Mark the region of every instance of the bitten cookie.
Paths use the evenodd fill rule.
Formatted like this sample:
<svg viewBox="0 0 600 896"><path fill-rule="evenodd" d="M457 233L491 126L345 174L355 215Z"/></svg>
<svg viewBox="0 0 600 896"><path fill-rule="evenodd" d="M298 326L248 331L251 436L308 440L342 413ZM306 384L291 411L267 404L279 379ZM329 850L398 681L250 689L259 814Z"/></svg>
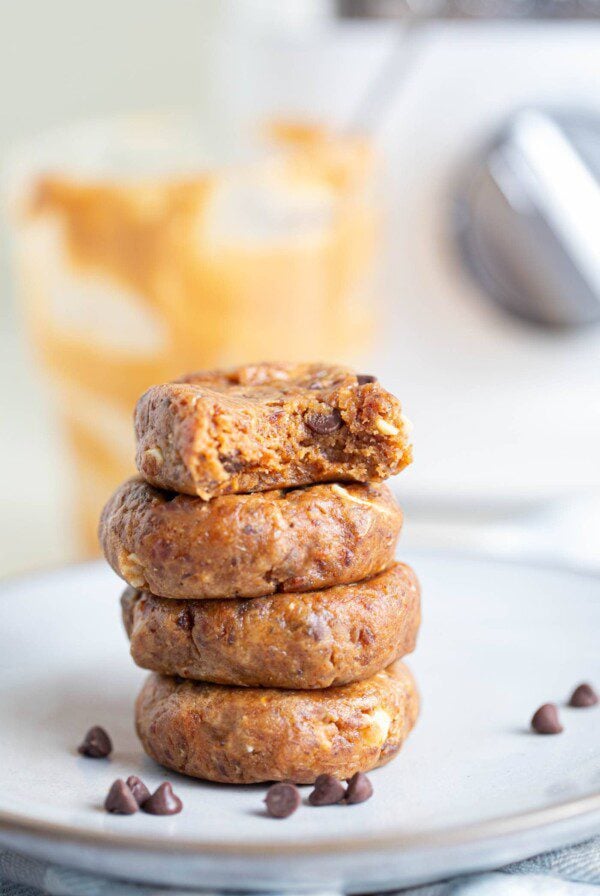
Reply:
<svg viewBox="0 0 600 896"><path fill-rule="evenodd" d="M297 783L311 783L321 774L331 774L342 779L387 763L398 751L416 721L419 701L414 679L406 666L396 663L363 682L319 691L302 691L267 689L245 689L198 683L151 673L136 701L136 727L145 751L159 763L184 774L213 781L234 784L287 780Z"/></svg>
<svg viewBox="0 0 600 896"><path fill-rule="evenodd" d="M398 472L411 461L408 427L399 402L372 377L358 376L348 368L310 364L257 364L223 372L217 371L187 375L179 381L150 388L138 401L135 413L138 470L145 479L156 486L209 499L217 495L270 490L329 481L380 481Z"/></svg>
<svg viewBox="0 0 600 896"><path fill-rule="evenodd" d="M148 593L127 589L122 598L123 619L131 641L131 655L139 666L161 673L222 684L300 689L324 688L367 678L414 650L420 619L420 596L416 576L409 566L397 563L384 573L358 584L341 586L313 592L241 600L177 601L159 598Z"/></svg>
<svg viewBox="0 0 600 896"><path fill-rule="evenodd" d="M395 547L402 523L401 511L386 485L327 484L286 491L281 490L244 495L228 495L206 502L197 497L164 492L136 478L121 485L106 505L101 518L99 536L106 558L114 570L131 585L163 597L185 599L255 597L281 591L304 591L357 581L379 573L393 562Z"/></svg>

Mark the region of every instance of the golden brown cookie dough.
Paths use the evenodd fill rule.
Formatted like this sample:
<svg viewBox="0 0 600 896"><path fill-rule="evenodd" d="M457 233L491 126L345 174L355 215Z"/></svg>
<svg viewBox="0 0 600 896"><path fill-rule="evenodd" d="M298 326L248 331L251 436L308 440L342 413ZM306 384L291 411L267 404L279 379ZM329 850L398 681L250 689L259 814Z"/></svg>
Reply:
<svg viewBox="0 0 600 896"><path fill-rule="evenodd" d="M359 584L339 586L315 592L271 596L246 600L179 601L158 598L148 593L128 588L122 596L123 619L131 641L131 655L139 666L161 673L222 684L300 689L324 688L367 678L414 650L420 619L420 599L418 581L410 567L398 562L386 572Z"/></svg>
<svg viewBox="0 0 600 896"><path fill-rule="evenodd" d="M113 569L131 585L163 597L186 599L254 597L281 591L304 591L363 580L390 566L402 522L402 513L387 485L327 484L286 491L281 490L243 495L225 495L206 503L197 497L164 492L138 479L125 482L113 495L102 513L99 534L104 552Z"/></svg>
<svg viewBox="0 0 600 896"><path fill-rule="evenodd" d="M145 479L156 486L209 499L217 495L261 491L329 481L380 481L398 472L411 461L408 427L398 400L371 377L358 376L348 368L310 364L256 364L231 370L191 374L176 382L150 388L138 401L135 413L138 470Z"/></svg>
<svg viewBox="0 0 600 896"><path fill-rule="evenodd" d="M136 702L136 727L145 751L158 762L181 773L213 781L235 784L287 780L297 783L311 783L321 774L327 773L343 779L386 763L396 754L416 721L419 700L414 679L406 666L398 662L364 681L320 691L302 691L267 689L245 689L193 682L153 673L148 677Z"/></svg>

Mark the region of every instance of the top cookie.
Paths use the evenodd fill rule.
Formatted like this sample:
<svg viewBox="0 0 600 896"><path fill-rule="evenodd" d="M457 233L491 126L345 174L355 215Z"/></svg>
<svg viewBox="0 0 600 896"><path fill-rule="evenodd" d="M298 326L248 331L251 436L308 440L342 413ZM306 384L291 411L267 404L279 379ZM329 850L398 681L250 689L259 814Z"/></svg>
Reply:
<svg viewBox="0 0 600 896"><path fill-rule="evenodd" d="M218 495L269 490L337 480L356 481L381 481L403 469L412 460L407 423L398 400L383 388L374 377L358 375L348 368L313 364L256 364L225 371L192 373L175 382L152 387L138 401L135 413L138 470L149 483L169 490L196 495L206 500Z"/></svg>

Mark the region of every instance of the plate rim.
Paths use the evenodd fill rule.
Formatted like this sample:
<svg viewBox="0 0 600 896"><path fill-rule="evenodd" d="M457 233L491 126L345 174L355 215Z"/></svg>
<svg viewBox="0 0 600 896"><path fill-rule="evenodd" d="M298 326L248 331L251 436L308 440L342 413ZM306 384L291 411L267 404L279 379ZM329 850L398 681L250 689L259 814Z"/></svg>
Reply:
<svg viewBox="0 0 600 896"><path fill-rule="evenodd" d="M275 855L281 857L303 855L325 856L339 853L407 851L422 849L444 849L459 845L467 847L508 835L523 834L577 819L590 820L597 814L600 828L600 792L592 795L517 814L499 816L481 823L451 827L428 834L412 834L368 835L338 840L320 838L293 843L198 841L193 840L157 839L150 836L102 831L85 831L74 825L36 821L16 813L0 811L0 832L16 833L58 841L69 840L72 844L103 846L111 849L134 850L186 855L218 854L224 856L262 857Z"/></svg>
<svg viewBox="0 0 600 896"><path fill-rule="evenodd" d="M133 850L186 855L214 854L258 858L270 856L284 857L305 854L324 857L333 853L408 851L472 846L504 836L523 834L577 820L593 822L596 814L600 831L600 784L597 792L543 807L495 817L479 823L458 825L423 834L369 834L341 839L309 839L294 843L255 841L181 840L102 830L86 831L74 824L52 822L33 819L30 815L0 809L0 833L17 834L54 841L70 840L71 844L121 850ZM487 562L524 568L533 571L579 576L600 583L600 573L588 568L568 565L559 561L515 558L468 550L442 548L408 547L407 554L452 560ZM110 569L100 558L53 565L3 577L0 581L0 592L6 587L15 587L33 580L81 572L88 568Z"/></svg>

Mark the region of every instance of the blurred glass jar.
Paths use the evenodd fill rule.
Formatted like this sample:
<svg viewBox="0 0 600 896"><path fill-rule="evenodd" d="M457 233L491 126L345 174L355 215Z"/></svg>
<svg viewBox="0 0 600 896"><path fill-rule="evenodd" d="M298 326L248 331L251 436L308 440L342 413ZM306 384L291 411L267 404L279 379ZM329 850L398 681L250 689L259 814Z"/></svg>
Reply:
<svg viewBox="0 0 600 896"><path fill-rule="evenodd" d="M209 153L192 121L180 118L137 117L75 126L52 134L19 151L9 169L9 196L15 235L15 258L19 290L36 352L56 397L56 406L71 452L80 553L95 553L98 513L113 488L133 471L132 409L138 397L150 384L170 379L185 371L267 359L354 360L370 346L379 222L373 187L375 165L370 145L359 137L334 135L320 128L291 122L276 122L255 142L243 147L229 139Z"/></svg>

